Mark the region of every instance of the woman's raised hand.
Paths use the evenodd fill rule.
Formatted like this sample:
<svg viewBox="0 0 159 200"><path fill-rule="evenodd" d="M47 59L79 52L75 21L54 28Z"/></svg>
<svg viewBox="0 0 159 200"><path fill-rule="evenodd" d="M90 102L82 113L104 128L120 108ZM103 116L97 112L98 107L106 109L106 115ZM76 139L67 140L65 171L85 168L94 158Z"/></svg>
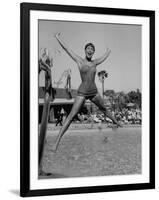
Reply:
<svg viewBox="0 0 159 200"><path fill-rule="evenodd" d="M107 53L110 54L111 53L111 49L107 48Z"/></svg>
<svg viewBox="0 0 159 200"><path fill-rule="evenodd" d="M56 38L60 38L59 37L61 33L59 32L58 31L55 35Z"/></svg>

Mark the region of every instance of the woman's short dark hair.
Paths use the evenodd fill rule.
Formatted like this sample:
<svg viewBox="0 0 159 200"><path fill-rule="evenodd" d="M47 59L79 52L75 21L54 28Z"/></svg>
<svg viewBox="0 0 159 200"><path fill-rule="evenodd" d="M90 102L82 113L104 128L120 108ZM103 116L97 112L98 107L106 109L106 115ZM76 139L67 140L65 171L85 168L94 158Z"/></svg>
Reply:
<svg viewBox="0 0 159 200"><path fill-rule="evenodd" d="M85 51L87 47L90 46L94 49L95 52L95 47L93 43L87 43L85 46Z"/></svg>

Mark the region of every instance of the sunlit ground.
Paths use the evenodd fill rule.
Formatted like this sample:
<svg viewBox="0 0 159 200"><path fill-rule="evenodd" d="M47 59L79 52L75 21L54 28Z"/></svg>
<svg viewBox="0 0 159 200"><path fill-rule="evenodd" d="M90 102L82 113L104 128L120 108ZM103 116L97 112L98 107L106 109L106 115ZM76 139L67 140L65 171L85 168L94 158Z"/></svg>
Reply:
<svg viewBox="0 0 159 200"><path fill-rule="evenodd" d="M47 142L46 142L43 160L43 170L46 172L51 172L52 176L39 177L42 178L50 178L73 177L100 176L113 175L118 175L141 174L141 127L126 127L122 128L118 128L117 130L113 130L110 128L106 128L101 130L95 129L73 130L69 129L66 133L62 139L58 149L55 154L52 150L58 130L48 129L47 136Z"/></svg>

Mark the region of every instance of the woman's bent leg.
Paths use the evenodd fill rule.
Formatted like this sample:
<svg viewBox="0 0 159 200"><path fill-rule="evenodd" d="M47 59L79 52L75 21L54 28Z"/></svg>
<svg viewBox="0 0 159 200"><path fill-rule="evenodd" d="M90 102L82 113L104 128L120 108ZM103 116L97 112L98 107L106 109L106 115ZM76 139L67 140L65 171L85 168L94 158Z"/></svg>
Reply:
<svg viewBox="0 0 159 200"><path fill-rule="evenodd" d="M64 123L64 124L60 131L58 136L57 137L54 148L53 147L53 151L55 151L55 153L57 149L61 139L64 134L68 128L76 114L77 114L83 104L85 100L85 97L81 96L77 96L74 103L71 111Z"/></svg>
<svg viewBox="0 0 159 200"><path fill-rule="evenodd" d="M97 105L99 109L109 118L113 121L113 123L117 124L118 126L122 127L122 125L117 121L115 117L113 117L111 113L107 110L104 104L104 102L100 95L98 94L90 100L96 105L96 107Z"/></svg>

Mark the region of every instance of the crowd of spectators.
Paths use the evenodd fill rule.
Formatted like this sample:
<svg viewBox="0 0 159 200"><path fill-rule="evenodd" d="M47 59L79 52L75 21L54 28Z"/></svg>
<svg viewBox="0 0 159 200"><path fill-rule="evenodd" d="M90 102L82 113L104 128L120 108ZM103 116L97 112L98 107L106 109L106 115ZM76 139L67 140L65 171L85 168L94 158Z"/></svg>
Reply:
<svg viewBox="0 0 159 200"><path fill-rule="evenodd" d="M140 109L131 109L125 108L119 111L119 110L114 111L110 111L115 118L123 124L141 124L142 120L142 114ZM92 120L95 123L105 122L109 124L110 123L111 125L112 121L109 118L105 117L103 113L91 114L84 114L80 113L80 115L79 113L75 119L76 122L87 123L92 123Z"/></svg>
<svg viewBox="0 0 159 200"><path fill-rule="evenodd" d="M141 110L139 109L131 109L123 108L125 109L121 109L123 110L118 112L113 112L113 115L115 115L116 119L124 123L125 124L141 124L142 118L141 114Z"/></svg>

